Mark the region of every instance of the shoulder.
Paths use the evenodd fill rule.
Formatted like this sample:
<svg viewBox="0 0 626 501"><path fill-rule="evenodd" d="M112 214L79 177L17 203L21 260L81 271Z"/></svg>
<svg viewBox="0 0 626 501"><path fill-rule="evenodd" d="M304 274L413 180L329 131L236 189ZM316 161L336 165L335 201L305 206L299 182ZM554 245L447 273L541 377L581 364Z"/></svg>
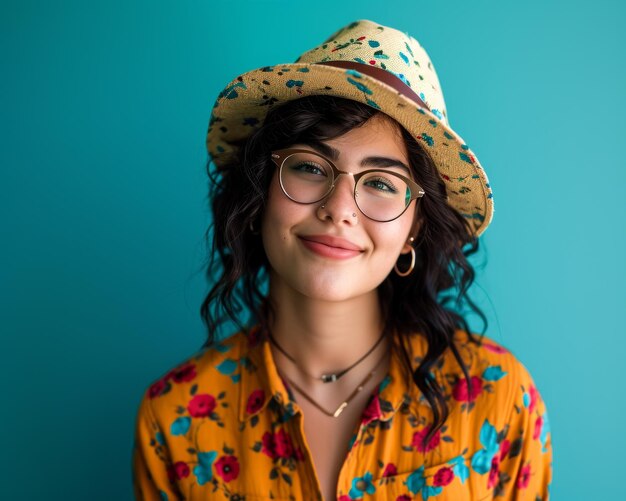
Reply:
<svg viewBox="0 0 626 501"><path fill-rule="evenodd" d="M167 419L178 413L181 408L208 407L215 406L215 402L208 402L206 396L210 396L213 400L220 395L233 396L232 388L238 381L238 365L246 356L251 340L245 332L239 332L227 338L216 342L199 350L168 369L150 382L144 391L140 408L140 412L149 412L156 418Z"/></svg>
<svg viewBox="0 0 626 501"><path fill-rule="evenodd" d="M498 429L516 423L523 426L528 426L536 421L547 423L546 407L532 375L522 361L505 346L485 336L474 335L475 342L471 340L464 331L456 331L455 342L458 352L466 367L470 378L469 383L463 375L459 362L450 349L443 357L442 371L444 388L453 403L462 414L473 414L481 423L486 419Z"/></svg>
<svg viewBox="0 0 626 501"><path fill-rule="evenodd" d="M521 413L524 409L531 413L543 412L545 408L531 373L519 358L503 345L486 336L474 334L470 337L465 331L457 330L454 337L454 345L446 350L431 370L431 374L438 383L451 406L451 410L480 419L487 417L492 421L496 420L503 424ZM412 346L414 353L425 354L427 344L422 336L412 336ZM466 367L468 380L465 375L460 362ZM417 356L417 362L422 360Z"/></svg>
<svg viewBox="0 0 626 501"><path fill-rule="evenodd" d="M462 330L457 330L454 335L452 347L446 349L434 367L436 372L446 374L448 380L465 378L460 362L462 361L467 370L470 377L477 377L484 383L502 381L531 384L532 378L527 368L518 357L503 345L484 335L474 333L470 335ZM425 354L428 344L422 335L411 336L411 346L414 354L420 354L415 360L419 363Z"/></svg>
<svg viewBox="0 0 626 501"><path fill-rule="evenodd" d="M499 382L504 383L509 389L523 387L527 392L536 385L529 371L522 361L511 351L501 344L486 336L474 334L473 338L477 341L470 340L465 331L457 331L455 340L461 356L471 375L480 379L483 386Z"/></svg>

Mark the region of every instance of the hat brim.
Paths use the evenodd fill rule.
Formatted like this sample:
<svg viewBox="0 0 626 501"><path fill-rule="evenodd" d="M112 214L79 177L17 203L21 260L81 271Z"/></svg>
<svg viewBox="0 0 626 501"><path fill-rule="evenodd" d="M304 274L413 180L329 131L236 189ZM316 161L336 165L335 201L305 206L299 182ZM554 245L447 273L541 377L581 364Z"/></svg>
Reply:
<svg viewBox="0 0 626 501"><path fill-rule="evenodd" d="M447 126L437 115L413 101L390 86L364 73L331 66L305 63L290 63L257 69L243 74L231 82L219 95L214 105L206 139L207 149L218 170L229 162L238 142L246 138L261 125L269 110L286 102L312 95L327 95L345 98L366 104L390 116L406 129L423 147L433 161L446 187L449 204L468 220L477 237L486 229L493 217L493 198L487 175L474 154L459 135Z"/></svg>

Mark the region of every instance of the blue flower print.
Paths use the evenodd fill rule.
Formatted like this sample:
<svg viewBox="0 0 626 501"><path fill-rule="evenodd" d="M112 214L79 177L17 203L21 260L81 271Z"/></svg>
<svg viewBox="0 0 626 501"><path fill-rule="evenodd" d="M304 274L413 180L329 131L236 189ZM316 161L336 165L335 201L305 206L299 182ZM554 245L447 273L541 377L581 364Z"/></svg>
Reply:
<svg viewBox="0 0 626 501"><path fill-rule="evenodd" d="M443 489L441 486L427 486L425 478L423 474L424 470L424 466L421 466L420 468L412 472L407 479L406 484L408 489L412 494L416 494L421 491L422 500L427 501L431 496L435 496L441 493Z"/></svg>
<svg viewBox="0 0 626 501"><path fill-rule="evenodd" d="M364 476L355 478L352 481L352 485L348 495L352 499L361 499L365 493L370 495L375 493L375 488L372 482L372 475L370 472L366 472Z"/></svg>
<svg viewBox="0 0 626 501"><path fill-rule="evenodd" d="M448 461L448 462L452 467L455 476L459 478L463 484L468 477L469 479L469 468L465 464L465 459L462 454Z"/></svg>
<svg viewBox="0 0 626 501"><path fill-rule="evenodd" d="M203 485L208 482L212 480L213 475L212 470L212 466L218 454L216 451L209 451L211 452L198 453L198 465L194 467L193 472L197 479L199 485Z"/></svg>
<svg viewBox="0 0 626 501"><path fill-rule="evenodd" d="M500 365L495 366L491 366L486 368L482 376L484 380L491 381L497 381L506 375L507 373L502 370Z"/></svg>
<svg viewBox="0 0 626 501"><path fill-rule="evenodd" d="M424 466L421 466L420 468L412 472L407 479L406 484L409 491L413 494L417 494L425 485L425 479L423 474Z"/></svg>
<svg viewBox="0 0 626 501"><path fill-rule="evenodd" d="M424 486L422 489L422 497L424 501L427 501L431 496L435 496L441 493L443 489L441 486Z"/></svg>
<svg viewBox="0 0 626 501"><path fill-rule="evenodd" d="M238 365L237 361L230 358L227 358L220 363L216 368L222 374L230 376L233 382L237 383L240 379L240 374L233 374L237 369Z"/></svg>
<svg viewBox="0 0 626 501"><path fill-rule="evenodd" d="M490 471L493 457L499 450L499 445L497 441L497 432L494 426L490 424L486 418L480 430L479 439L484 447L476 452L472 455L471 465L472 469L480 474L484 474Z"/></svg>
<svg viewBox="0 0 626 501"><path fill-rule="evenodd" d="M177 418L171 425L170 428L170 433L174 436L185 435L189 429L191 423L191 419L185 416Z"/></svg>

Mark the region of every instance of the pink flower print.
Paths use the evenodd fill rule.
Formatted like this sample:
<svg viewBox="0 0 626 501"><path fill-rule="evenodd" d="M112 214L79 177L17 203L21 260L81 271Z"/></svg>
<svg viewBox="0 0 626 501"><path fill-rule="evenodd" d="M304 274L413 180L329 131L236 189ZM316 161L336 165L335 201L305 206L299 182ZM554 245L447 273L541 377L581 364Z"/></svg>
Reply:
<svg viewBox="0 0 626 501"><path fill-rule="evenodd" d="M482 346L486 349L495 353L502 354L506 353L509 351L504 348L503 347L487 343L483 343Z"/></svg>
<svg viewBox="0 0 626 501"><path fill-rule="evenodd" d="M365 425L376 419L379 419L382 415L382 411L380 407L380 401L378 397L378 394L374 394L371 398L367 406L363 412L362 417L362 425Z"/></svg>
<svg viewBox="0 0 626 501"><path fill-rule="evenodd" d="M193 398L188 405L187 409L192 417L207 417L211 415L216 406L216 402L215 398L211 395L207 394L201 394L193 397Z"/></svg>
<svg viewBox="0 0 626 501"><path fill-rule="evenodd" d="M397 469L396 465L392 463L388 463L385 468L382 475L384 477L388 477L397 475Z"/></svg>
<svg viewBox="0 0 626 501"><path fill-rule="evenodd" d="M504 459L510 450L510 442L508 439L504 439L500 444L500 461L504 460Z"/></svg>
<svg viewBox="0 0 626 501"><path fill-rule="evenodd" d="M454 479L454 474L453 470L449 467L441 467L435 474L433 478L433 486L445 486L449 484Z"/></svg>
<svg viewBox="0 0 626 501"><path fill-rule="evenodd" d="M460 402L473 402L482 391L482 385L483 383L481 378L477 376L472 376L470 379L471 387L471 391L468 391L468 381L464 378L460 378L457 382L452 391L453 397Z"/></svg>
<svg viewBox="0 0 626 501"><path fill-rule="evenodd" d="M217 473L225 482L229 482L237 478L239 473L240 468L238 460L235 456L230 455L228 456L222 456L215 464L215 468Z"/></svg>
<svg viewBox="0 0 626 501"><path fill-rule="evenodd" d="M294 455L294 447L291 438L287 432L283 428L275 434L275 442L276 452L279 457L284 458L288 458Z"/></svg>
<svg viewBox="0 0 626 501"><path fill-rule="evenodd" d="M262 438L262 452L274 460L277 456L276 451L275 437L273 433L266 431Z"/></svg>
<svg viewBox="0 0 626 501"><path fill-rule="evenodd" d="M492 488L496 486L498 482L499 478L500 455L496 454L492 460L491 468L489 473L488 484L488 488Z"/></svg>
<svg viewBox="0 0 626 501"><path fill-rule="evenodd" d="M421 430L414 433L412 441L412 445L420 452L428 452L433 449L437 447L440 443L441 435L439 430L432 436L428 443L424 445L424 440L430 429L430 427L428 426Z"/></svg>
<svg viewBox="0 0 626 501"><path fill-rule="evenodd" d="M527 487L529 483L530 477L530 463L520 468L518 475L516 485L518 489L523 489Z"/></svg>
<svg viewBox="0 0 626 501"><path fill-rule="evenodd" d="M174 370L169 373L167 377L171 377L175 383L179 383L192 381L196 376L196 366L193 364L189 364Z"/></svg>
<svg viewBox="0 0 626 501"><path fill-rule="evenodd" d="M167 384L165 379L160 379L150 386L149 390L148 391L148 396L151 400L152 399L160 395L161 395Z"/></svg>
<svg viewBox="0 0 626 501"><path fill-rule="evenodd" d="M401 495L396 498L396 501L411 501L411 497L405 494L406 495Z"/></svg>
<svg viewBox="0 0 626 501"><path fill-rule="evenodd" d="M252 414L260 410L265 400L265 392L261 389L256 389L249 395L246 408L247 413Z"/></svg>
<svg viewBox="0 0 626 501"><path fill-rule="evenodd" d="M534 410L538 402L538 396L539 398L538 392L535 386L531 386L529 389L530 401L529 407L529 411L531 414Z"/></svg>
<svg viewBox="0 0 626 501"><path fill-rule="evenodd" d="M189 467L185 462L179 461L180 462L176 462L173 466L173 469L176 479L180 479L185 478L190 475L190 471Z"/></svg>
<svg viewBox="0 0 626 501"><path fill-rule="evenodd" d="M537 440L540 436L543 423L543 418L540 416L538 416L535 422L533 435L533 439Z"/></svg>

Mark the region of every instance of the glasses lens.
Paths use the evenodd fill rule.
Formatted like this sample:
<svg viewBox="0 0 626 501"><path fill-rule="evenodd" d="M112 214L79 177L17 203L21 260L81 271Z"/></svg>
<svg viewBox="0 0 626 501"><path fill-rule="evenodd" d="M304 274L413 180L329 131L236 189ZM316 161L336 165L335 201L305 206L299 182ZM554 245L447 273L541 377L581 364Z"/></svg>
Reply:
<svg viewBox="0 0 626 501"><path fill-rule="evenodd" d="M313 153L295 153L287 157L282 164L280 172L280 179L283 189L289 198L301 203L312 203L321 200L329 191L332 185L333 175L331 167L327 161L322 157Z"/></svg>
<svg viewBox="0 0 626 501"><path fill-rule="evenodd" d="M360 179L356 187L356 201L358 206L363 213L370 218L379 221L389 221L395 219L403 213L411 200L411 192L409 187L403 179L393 173L386 171L374 171L367 174Z"/></svg>

